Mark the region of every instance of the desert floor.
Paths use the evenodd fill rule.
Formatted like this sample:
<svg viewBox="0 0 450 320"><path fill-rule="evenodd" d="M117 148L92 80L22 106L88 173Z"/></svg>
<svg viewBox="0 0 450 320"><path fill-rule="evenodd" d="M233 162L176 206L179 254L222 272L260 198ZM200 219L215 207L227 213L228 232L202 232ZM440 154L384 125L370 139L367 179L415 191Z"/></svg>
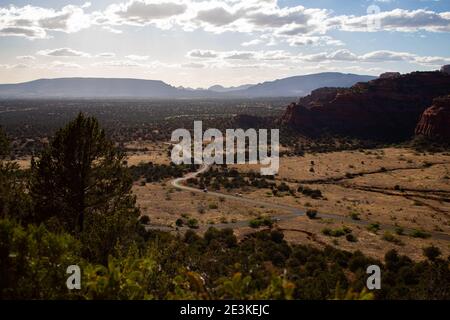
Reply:
<svg viewBox="0 0 450 320"><path fill-rule="evenodd" d="M283 181L295 188L300 185L321 190L324 198L316 200L298 193L294 196L286 194L274 197L267 189L234 190L228 194L242 193L243 197L269 203L286 205L304 210L313 209L318 211L318 219L312 220L304 216L276 222L276 226L284 231L287 240L294 243L309 243L319 246L331 245L346 250L360 250L371 256L381 258L390 249L394 249L415 259L422 259L422 248L434 244L446 255L450 254L450 242L444 239L428 238L416 238L406 234L397 234L393 231L373 230L350 220L344 222L328 218L320 218L321 214L330 213L347 217L352 215L363 221L412 230L450 234L450 154L422 154L409 149L395 148L385 149L335 152L320 154L309 154L303 157L285 157L281 159L279 174L276 178L279 182ZM225 198L214 195L176 190L169 181L157 184L135 185L134 190L143 213L150 217L152 225L164 227L175 232L183 232L186 228L176 231L175 220L197 219L202 233L208 226L232 227L240 237L255 230L248 227L248 221L260 216L279 217L289 213L281 209L268 208L264 205L249 204L238 199ZM129 164L135 164L140 162L169 163L166 144L157 148L146 147L154 152L139 152L130 156ZM352 243L344 237L325 236L322 232L324 228L337 229L345 226L350 228L357 241ZM257 166L235 166L239 171L258 170Z"/></svg>

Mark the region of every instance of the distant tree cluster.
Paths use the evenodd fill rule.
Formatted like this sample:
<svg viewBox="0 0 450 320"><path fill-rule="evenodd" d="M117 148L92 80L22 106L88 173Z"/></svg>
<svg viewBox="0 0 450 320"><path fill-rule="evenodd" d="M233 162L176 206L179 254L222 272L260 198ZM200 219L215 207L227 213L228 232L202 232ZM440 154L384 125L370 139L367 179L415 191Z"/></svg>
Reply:
<svg viewBox="0 0 450 320"><path fill-rule="evenodd" d="M299 192L306 196L310 197L314 199L319 199L323 197L322 193L320 190L316 189L312 189L308 187L304 186L299 186L297 190L297 192Z"/></svg>
<svg viewBox="0 0 450 320"><path fill-rule="evenodd" d="M319 199L323 198L322 192L318 189L314 189L301 185L296 189L284 182L278 183L275 180L274 176L263 176L259 173L253 171L247 172L240 172L233 168L229 169L225 165L217 168L213 168L207 172L202 174L197 178L188 179L188 184L201 188L211 188L215 190L221 190L222 188L229 191L236 189L254 188L261 189L270 189L272 194L276 196L290 195L295 196L299 193L314 199Z"/></svg>
<svg viewBox="0 0 450 320"><path fill-rule="evenodd" d="M362 140L351 137L341 136L334 134L328 134L324 133L318 136L308 137L301 136L297 131L287 128L283 128L283 134L279 135L282 137L281 142L284 146L289 146L290 148L282 152L281 155L296 156L303 156L306 154L325 153L342 151L357 150L363 149L365 150L385 147L391 143L384 141L376 141L365 139Z"/></svg>
<svg viewBox="0 0 450 320"><path fill-rule="evenodd" d="M190 184L201 188L210 187L216 190L224 189L228 190L239 189L247 187L266 188L277 189L277 184L273 181L273 176L265 177L258 173L252 171L247 173L242 173L233 168L229 169L225 165L220 167L211 169L207 172L200 174L198 178L194 178L187 181Z"/></svg>
<svg viewBox="0 0 450 320"><path fill-rule="evenodd" d="M187 173L195 171L199 167L196 165L176 165L172 163L170 165L160 164L155 164L151 162L147 163L142 163L135 166L131 166L130 169L134 182L143 179L147 183L160 182L166 179L173 178L177 178L181 177Z"/></svg>
<svg viewBox="0 0 450 320"><path fill-rule="evenodd" d="M179 128L192 128L193 123L192 119L202 120L205 127L216 128L222 131L229 128L240 127L235 120L235 115L256 115L264 118L271 117L276 118L280 116L290 99L284 99L240 100L225 100L221 101L213 100L173 100L169 101L157 100L62 100L53 99L49 100L40 99L36 100L2 100L1 105L10 112L2 113L0 122L12 139L11 148L14 156L29 156L42 151L47 143L47 138L51 137L56 130L77 116L80 110L98 119L109 138L118 144L123 145L128 142L143 141L157 142L170 140L172 132Z"/></svg>

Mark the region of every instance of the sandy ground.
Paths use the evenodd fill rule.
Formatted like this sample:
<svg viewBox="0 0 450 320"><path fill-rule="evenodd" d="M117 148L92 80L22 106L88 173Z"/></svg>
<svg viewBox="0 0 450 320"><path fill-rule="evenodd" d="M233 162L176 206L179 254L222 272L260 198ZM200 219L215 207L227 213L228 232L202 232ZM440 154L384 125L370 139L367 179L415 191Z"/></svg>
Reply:
<svg viewBox="0 0 450 320"><path fill-rule="evenodd" d="M211 225L250 220L261 215L265 215L269 216L283 214L283 212L271 209L266 209L262 206L243 206L241 202L228 199L219 198L205 194L199 194L186 191L180 191L172 187L168 182L164 184L146 184L145 186L135 185L133 190L137 197L139 205L144 215L148 215L154 224L169 226L175 227L175 221L180 218L190 218L197 219L200 225Z"/></svg>
<svg viewBox="0 0 450 320"><path fill-rule="evenodd" d="M286 157L281 159L280 171L277 180L286 182L295 189L300 184L322 191L324 199L315 200L299 193L295 196L287 195L274 197L265 189L233 190L232 194L239 191L246 197L272 203L288 205L304 210L315 209L320 213L330 213L345 216L356 214L363 220L409 229L439 232L450 235L450 154L420 154L408 149L388 148L387 149L335 152L323 154L310 154L303 157ZM223 203L213 197L172 190L168 181L165 186L154 184L134 188L143 212L151 217L153 223L173 226L174 222L182 215L197 219L201 225L212 225L224 222L247 221L259 215L278 215L283 213L252 206L228 199ZM278 227L284 230L287 240L294 243L308 243L319 246L331 245L346 250L360 250L373 257L382 258L389 249L394 249L415 259L422 259L422 248L434 244L446 255L450 254L450 242L442 240L414 238L408 235L398 235L391 231L397 243L384 240L385 231L373 232L362 226L346 222L358 242L348 242L344 236L338 238L322 235L323 228L337 229L343 227L343 223L329 219L321 219L311 220L306 217L298 217L291 220L278 222ZM235 229L237 235L242 236L255 230L242 226ZM257 166L235 166L241 171L258 170ZM209 204L217 204L217 209L210 209ZM364 174L347 178L347 174ZM329 182L330 178L345 178Z"/></svg>
<svg viewBox="0 0 450 320"><path fill-rule="evenodd" d="M322 213L330 213L348 216L358 214L361 219L405 228L441 232L450 235L450 154L420 154L408 149L386 148L388 149L337 152L296 157L282 158L277 180L284 181L294 188L302 185L321 190L324 199L315 200L300 194L295 197L288 195L276 197L267 194L267 190L252 190L245 195L255 199L265 197L265 201L280 202L306 209L310 208ZM328 237L321 234L324 224L329 224L328 228L334 229L340 227L340 223L329 221L312 221L306 218L300 217L287 223L283 222L279 225L284 229L296 229L316 234L313 240L304 233L296 231L285 231L287 239L292 242L312 242L335 245L342 249L359 250L373 256L382 257L387 250L394 248L401 252L417 259L422 258L422 247L432 244L438 246L446 255L450 254L450 243L442 240L420 239L394 235L404 244L400 245L383 240L384 232L373 233L368 231L365 227L349 225L359 242L351 243L342 238L337 239ZM257 170L256 166L237 166L240 171ZM344 177L348 174L358 174L367 173L363 175L335 181L330 180Z"/></svg>

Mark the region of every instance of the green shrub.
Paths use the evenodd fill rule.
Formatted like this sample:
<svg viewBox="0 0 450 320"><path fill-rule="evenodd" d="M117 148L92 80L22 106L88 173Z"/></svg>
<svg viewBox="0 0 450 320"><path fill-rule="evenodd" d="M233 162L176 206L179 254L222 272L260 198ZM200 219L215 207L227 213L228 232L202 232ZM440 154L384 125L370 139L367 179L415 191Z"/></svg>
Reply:
<svg viewBox="0 0 450 320"><path fill-rule="evenodd" d="M273 225L273 220L267 217L260 217L255 219L254 219L249 222L249 226L256 229L265 226L271 228Z"/></svg>
<svg viewBox="0 0 450 320"><path fill-rule="evenodd" d="M344 230L340 229L335 229L334 231L333 229L331 235L334 237L340 237L345 235L346 234Z"/></svg>
<svg viewBox="0 0 450 320"><path fill-rule="evenodd" d="M322 192L320 190L316 189L312 189L308 187L302 186L300 185L297 190L297 192L299 192L306 196L310 197L314 199L321 199L323 196Z"/></svg>
<svg viewBox="0 0 450 320"><path fill-rule="evenodd" d="M192 229L198 229L199 227L198 220L196 219L189 219L187 222L187 226Z"/></svg>
<svg viewBox="0 0 450 320"><path fill-rule="evenodd" d="M430 246L430 247L423 248L423 255L428 258L427 259L431 261L435 261L442 253L441 253L440 249L434 246Z"/></svg>
<svg viewBox="0 0 450 320"><path fill-rule="evenodd" d="M80 256L81 243L67 233L56 234L48 231L44 225L37 226L33 225L23 226L11 220L0 220L0 264L2 272L0 276L0 299L65 299L69 297L66 285L66 268L71 265L84 263Z"/></svg>
<svg viewBox="0 0 450 320"><path fill-rule="evenodd" d="M349 228L345 226L344 227L336 229L334 229L326 228L322 230L322 233L327 236L336 237L341 237L346 235L351 234L352 230Z"/></svg>
<svg viewBox="0 0 450 320"><path fill-rule="evenodd" d="M309 219L316 219L318 213L317 210L310 209L308 210L307 210L306 214Z"/></svg>
<svg viewBox="0 0 450 320"><path fill-rule="evenodd" d="M215 203L210 203L208 206L210 210L214 210L218 209L218 205Z"/></svg>
<svg viewBox="0 0 450 320"><path fill-rule="evenodd" d="M353 212L350 214L350 218L353 220L360 220L360 217L359 213Z"/></svg>
<svg viewBox="0 0 450 320"><path fill-rule="evenodd" d="M141 224L148 225L150 224L150 220L149 216L145 215L143 216L141 216L139 220Z"/></svg>
<svg viewBox="0 0 450 320"><path fill-rule="evenodd" d="M403 242L399 239L394 236L391 232L387 231L386 231L383 236L382 239L389 242L393 243L397 245L403 245Z"/></svg>
<svg viewBox="0 0 450 320"><path fill-rule="evenodd" d="M373 232L373 233L377 233L380 229L381 228L379 223L371 223L368 227L367 225L367 230Z"/></svg>
<svg viewBox="0 0 450 320"><path fill-rule="evenodd" d="M426 239L432 236L428 233L421 230L413 230L410 234L411 237L416 238Z"/></svg>

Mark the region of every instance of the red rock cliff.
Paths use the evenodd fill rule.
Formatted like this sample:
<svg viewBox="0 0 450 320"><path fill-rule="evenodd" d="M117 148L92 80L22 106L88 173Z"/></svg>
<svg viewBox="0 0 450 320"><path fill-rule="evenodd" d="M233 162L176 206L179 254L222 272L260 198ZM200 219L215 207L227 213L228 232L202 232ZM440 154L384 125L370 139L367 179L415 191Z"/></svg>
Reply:
<svg viewBox="0 0 450 320"><path fill-rule="evenodd" d="M395 140L408 138L414 135L414 130L419 119L424 110L431 105L434 98L450 94L450 75L442 72L414 72L414 73L393 77L381 78L365 83L359 83L349 89L325 88L316 90L310 95L300 99L298 103L289 106L281 120L282 123L292 126L306 134L336 133L345 135L387 140Z"/></svg>
<svg viewBox="0 0 450 320"><path fill-rule="evenodd" d="M431 138L443 138L450 139L450 96L445 96L447 97L438 98L433 101L433 105L429 108L425 110L416 128L416 135L422 135Z"/></svg>

